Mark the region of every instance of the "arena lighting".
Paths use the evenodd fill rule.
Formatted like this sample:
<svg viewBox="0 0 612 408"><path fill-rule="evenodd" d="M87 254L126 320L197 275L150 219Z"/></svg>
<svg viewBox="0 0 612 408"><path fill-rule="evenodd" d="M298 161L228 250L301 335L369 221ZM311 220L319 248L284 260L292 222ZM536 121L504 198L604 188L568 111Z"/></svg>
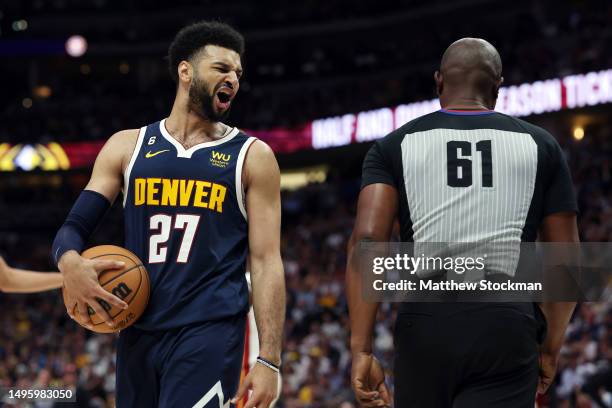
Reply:
<svg viewBox="0 0 612 408"><path fill-rule="evenodd" d="M573 133L573 138L578 141L582 140L584 138L585 134L584 128L579 126L578 126L574 128Z"/></svg>
<svg viewBox="0 0 612 408"><path fill-rule="evenodd" d="M15 31L23 31L27 30L28 26L28 22L25 20L17 20L12 23L12 29Z"/></svg>
<svg viewBox="0 0 612 408"><path fill-rule="evenodd" d="M73 35L67 39L65 45L65 49L67 54L72 57L80 57L86 53L88 46L86 39L82 36L78 35Z"/></svg>
<svg viewBox="0 0 612 408"><path fill-rule="evenodd" d="M0 143L0 172L5 171L14 171L18 170L29 171L37 169L47 171L66 170L70 168L70 161L63 148L57 143L26 145L19 144L13 145L6 143Z"/></svg>
<svg viewBox="0 0 612 408"><path fill-rule="evenodd" d="M313 183L321 183L326 181L329 168L326 166L314 166L311 167L288 171L281 172L281 177L280 184L282 190L287 190L292 191Z"/></svg>
<svg viewBox="0 0 612 408"><path fill-rule="evenodd" d="M496 110L503 113L518 117L597 105L612 102L612 69L580 75L576 75L501 88L499 94ZM439 100L434 99L408 104L333 117L312 121L312 148L319 149L340 146L374 140L380 138L409 121L423 115L440 109Z"/></svg>
<svg viewBox="0 0 612 408"><path fill-rule="evenodd" d="M122 62L119 66L119 72L122 74L128 74L130 70L130 66L128 63L124 62Z"/></svg>
<svg viewBox="0 0 612 408"><path fill-rule="evenodd" d="M42 85L38 86L33 89L33 93L36 97L46 99L44 98L49 98L52 94L52 90L49 86L45 85Z"/></svg>

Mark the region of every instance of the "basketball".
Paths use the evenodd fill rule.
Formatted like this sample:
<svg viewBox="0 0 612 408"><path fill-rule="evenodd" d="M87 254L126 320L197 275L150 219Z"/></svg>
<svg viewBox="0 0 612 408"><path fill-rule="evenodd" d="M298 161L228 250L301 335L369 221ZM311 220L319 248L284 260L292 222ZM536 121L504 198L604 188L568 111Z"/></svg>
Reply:
<svg viewBox="0 0 612 408"><path fill-rule="evenodd" d="M149 276L142 263L136 255L124 248L112 245L102 245L87 249L81 254L84 258L91 259L120 261L125 263L123 268L103 271L99 275L99 282L104 289L118 297L128 304L128 309L122 310L104 302L100 303L104 309L108 311L115 324L115 329L109 327L101 317L100 318L90 306L88 311L93 325L92 331L100 333L113 333L131 326L143 313L148 303L150 292ZM78 322L77 306L75 303L73 313ZM67 300L65 290L62 290L65 304Z"/></svg>

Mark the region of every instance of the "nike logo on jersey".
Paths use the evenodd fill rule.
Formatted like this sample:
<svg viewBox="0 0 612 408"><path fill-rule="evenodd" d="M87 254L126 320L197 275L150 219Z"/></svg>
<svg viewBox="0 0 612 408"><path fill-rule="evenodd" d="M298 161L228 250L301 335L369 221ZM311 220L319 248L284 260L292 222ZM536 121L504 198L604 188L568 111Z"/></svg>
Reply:
<svg viewBox="0 0 612 408"><path fill-rule="evenodd" d="M145 158L151 158L156 156L162 153L170 151L169 149L164 149L153 153L150 151L146 153Z"/></svg>

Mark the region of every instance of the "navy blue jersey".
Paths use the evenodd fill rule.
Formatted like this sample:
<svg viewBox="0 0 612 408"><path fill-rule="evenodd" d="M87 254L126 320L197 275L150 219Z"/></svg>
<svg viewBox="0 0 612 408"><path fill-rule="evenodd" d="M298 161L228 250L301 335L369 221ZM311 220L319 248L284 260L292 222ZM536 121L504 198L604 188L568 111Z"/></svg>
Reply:
<svg viewBox="0 0 612 408"><path fill-rule="evenodd" d="M168 133L163 120L140 129L135 149L124 175L124 195L126 248L138 255L145 265L151 279L151 296L147 309L135 326L145 330L160 330L244 314L248 311L248 288L245 278L246 260L248 248L248 232L243 188L241 180L243 164L248 148L255 139L232 127L222 139L201 143L186 149Z"/></svg>

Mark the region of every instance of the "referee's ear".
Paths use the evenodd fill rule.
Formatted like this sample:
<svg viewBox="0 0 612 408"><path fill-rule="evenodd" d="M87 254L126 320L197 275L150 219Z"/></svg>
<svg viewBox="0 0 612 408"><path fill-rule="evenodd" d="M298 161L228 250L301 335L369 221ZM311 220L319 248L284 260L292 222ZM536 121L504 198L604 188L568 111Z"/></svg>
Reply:
<svg viewBox="0 0 612 408"><path fill-rule="evenodd" d="M443 76L439 70L434 71L434 80L436 84L436 91L438 96L441 96L443 91Z"/></svg>
<svg viewBox="0 0 612 408"><path fill-rule="evenodd" d="M498 81L495 88L494 95L493 95L495 100L497 100L499 93L499 91L504 81L503 75Z"/></svg>

